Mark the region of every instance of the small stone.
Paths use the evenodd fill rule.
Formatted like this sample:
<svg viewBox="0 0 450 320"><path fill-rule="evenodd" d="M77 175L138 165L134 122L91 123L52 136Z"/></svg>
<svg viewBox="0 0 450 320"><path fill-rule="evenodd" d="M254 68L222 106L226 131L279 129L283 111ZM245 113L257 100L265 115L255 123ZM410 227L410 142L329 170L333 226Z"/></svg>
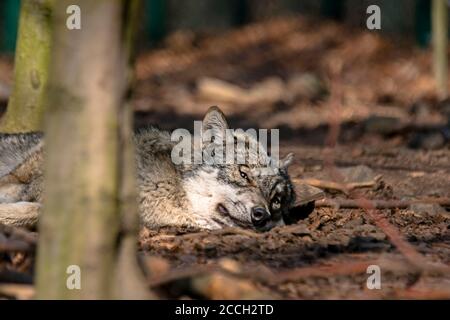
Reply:
<svg viewBox="0 0 450 320"><path fill-rule="evenodd" d="M372 237L376 240L379 241L383 241L387 239L385 238L387 238L385 234L381 232L373 232L369 235Z"/></svg>
<svg viewBox="0 0 450 320"><path fill-rule="evenodd" d="M424 215L428 214L429 215L434 216L445 213L445 209L438 204L426 204L418 203L414 204L411 204L408 209L419 215Z"/></svg>
<svg viewBox="0 0 450 320"><path fill-rule="evenodd" d="M370 224L366 224L356 227L356 231L366 233L373 233L377 231L376 227Z"/></svg>
<svg viewBox="0 0 450 320"><path fill-rule="evenodd" d="M167 250L173 252L178 250L179 249L179 245L177 243L171 242L170 243L166 243L160 246L163 247Z"/></svg>
<svg viewBox="0 0 450 320"><path fill-rule="evenodd" d="M430 115L432 111L432 106L428 103L425 101L417 101L411 106L410 111L416 118L420 119L421 117L425 117Z"/></svg>
<svg viewBox="0 0 450 320"><path fill-rule="evenodd" d="M220 267L229 272L236 273L237 273L241 272L242 268L239 262L235 260L228 258L221 258L218 263L220 266Z"/></svg>
<svg viewBox="0 0 450 320"><path fill-rule="evenodd" d="M446 141L444 134L439 131L430 131L432 132L419 133L414 136L409 142L409 147L416 149L422 149L433 150L441 148L445 145Z"/></svg>
<svg viewBox="0 0 450 320"><path fill-rule="evenodd" d="M386 135L392 134L402 128L403 126L400 119L395 117L377 116L370 116L365 122L365 130L370 133Z"/></svg>
<svg viewBox="0 0 450 320"><path fill-rule="evenodd" d="M343 227L347 229L351 229L361 225L363 222L362 218L355 218L357 219L353 219L344 224Z"/></svg>
<svg viewBox="0 0 450 320"><path fill-rule="evenodd" d="M345 184L346 183L358 183L371 182L375 179L376 175L372 169L367 166L363 165L357 165L359 166L355 166L344 168L340 168L339 171L342 176L343 176Z"/></svg>

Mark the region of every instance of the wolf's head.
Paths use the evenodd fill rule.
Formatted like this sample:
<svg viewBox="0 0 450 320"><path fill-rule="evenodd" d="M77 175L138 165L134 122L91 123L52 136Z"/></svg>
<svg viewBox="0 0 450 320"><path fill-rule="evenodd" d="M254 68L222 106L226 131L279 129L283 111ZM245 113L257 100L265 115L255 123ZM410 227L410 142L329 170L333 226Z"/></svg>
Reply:
<svg viewBox="0 0 450 320"><path fill-rule="evenodd" d="M276 166L272 165L273 160L268 154L265 148L258 141L256 136L242 130L228 130L228 125L224 115L217 107L210 107L202 123L202 146L200 151L202 155L201 163L190 166L188 170L184 170L184 188L194 211L203 227L211 229L221 228L225 226L237 226L257 229L263 231L283 223L283 216L288 212L294 201L295 197L290 179L287 173L287 168L292 161L293 155L289 154L286 158L280 160Z"/></svg>

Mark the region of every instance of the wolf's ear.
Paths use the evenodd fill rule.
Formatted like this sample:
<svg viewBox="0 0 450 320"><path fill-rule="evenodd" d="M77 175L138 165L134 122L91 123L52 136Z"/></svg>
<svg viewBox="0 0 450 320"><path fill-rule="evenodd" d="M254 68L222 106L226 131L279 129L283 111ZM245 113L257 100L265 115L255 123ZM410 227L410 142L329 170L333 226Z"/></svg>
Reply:
<svg viewBox="0 0 450 320"><path fill-rule="evenodd" d="M294 154L292 153L287 154L284 158L279 161L279 167L282 169L288 170L287 169L292 163L294 158Z"/></svg>
<svg viewBox="0 0 450 320"><path fill-rule="evenodd" d="M221 110L216 106L211 106L208 110L203 120L203 133L207 130L212 130L214 133L219 134L224 133L227 128L228 130L228 125L225 116Z"/></svg>

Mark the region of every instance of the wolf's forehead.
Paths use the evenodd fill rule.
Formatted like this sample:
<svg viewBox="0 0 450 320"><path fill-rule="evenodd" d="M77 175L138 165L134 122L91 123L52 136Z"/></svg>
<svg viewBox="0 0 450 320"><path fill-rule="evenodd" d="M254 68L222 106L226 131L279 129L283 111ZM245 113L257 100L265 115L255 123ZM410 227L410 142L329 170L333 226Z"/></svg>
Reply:
<svg viewBox="0 0 450 320"><path fill-rule="evenodd" d="M259 141L255 135L240 131L233 131L234 143L235 152L245 155L245 159L246 163L254 167L267 167L271 162L271 158L268 154L267 149L267 140L264 144ZM267 172L266 174L274 174L274 172ZM263 172L260 173L263 174Z"/></svg>
<svg viewBox="0 0 450 320"><path fill-rule="evenodd" d="M220 169L208 166L198 166L193 170L185 174L185 182L190 187L186 189L188 192L199 193L211 196L219 191L226 191L233 192L233 184L224 184L220 178L219 180L220 173Z"/></svg>
<svg viewBox="0 0 450 320"><path fill-rule="evenodd" d="M278 177L280 173L279 169L277 167L257 165L255 166L251 166L251 170L252 176L256 177L260 177L262 179L272 179Z"/></svg>

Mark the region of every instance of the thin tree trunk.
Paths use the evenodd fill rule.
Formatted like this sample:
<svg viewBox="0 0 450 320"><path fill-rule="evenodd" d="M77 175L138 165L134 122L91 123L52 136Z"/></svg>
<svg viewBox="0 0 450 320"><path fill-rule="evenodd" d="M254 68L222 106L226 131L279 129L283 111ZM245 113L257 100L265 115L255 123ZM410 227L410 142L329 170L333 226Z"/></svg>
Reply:
<svg viewBox="0 0 450 320"><path fill-rule="evenodd" d="M146 290L140 277L136 261L135 242L137 229L136 204L133 171L134 160L130 143L131 136L130 113L124 107L128 83L126 75L129 50L124 39L127 33L122 19L127 11L123 0L80 0L74 1L58 0L55 9L54 44L49 84L48 109L46 123L46 193L44 203L44 213L40 222L40 237L37 267L37 286L38 298L53 299L70 298L93 299L126 298L145 298ZM66 8L74 3L81 8L82 30L70 30L66 28ZM81 271L81 289L70 290L65 284L70 275L66 273L70 265L79 266Z"/></svg>
<svg viewBox="0 0 450 320"><path fill-rule="evenodd" d="M433 0L432 9L433 44L434 60L434 69L437 88L437 92L441 98L446 98L448 95L448 23L448 9L446 0Z"/></svg>
<svg viewBox="0 0 450 320"><path fill-rule="evenodd" d="M132 142L133 130L133 114L131 105L125 103L121 105L119 117L121 125L119 140L121 152L119 158L119 169L121 170L119 180L120 189L119 194L119 208L121 219L121 230L122 238L118 250L117 273L116 280L115 297L122 299L131 299L156 298L144 285L145 281L137 260L137 236L139 232L139 227L138 208L137 203L138 199L136 182L135 161L134 155L135 153L134 146ZM132 0L127 2L124 26L124 43L125 57L127 60L126 71L128 88L132 87L134 82L135 43L142 11L142 0Z"/></svg>
<svg viewBox="0 0 450 320"><path fill-rule="evenodd" d="M44 99L48 78L48 70L51 36L51 21L53 2L55 0L22 0L20 12L18 40L15 58L14 88L7 107L7 111L0 124L0 131L9 133L20 132L36 131L41 129L45 103Z"/></svg>

